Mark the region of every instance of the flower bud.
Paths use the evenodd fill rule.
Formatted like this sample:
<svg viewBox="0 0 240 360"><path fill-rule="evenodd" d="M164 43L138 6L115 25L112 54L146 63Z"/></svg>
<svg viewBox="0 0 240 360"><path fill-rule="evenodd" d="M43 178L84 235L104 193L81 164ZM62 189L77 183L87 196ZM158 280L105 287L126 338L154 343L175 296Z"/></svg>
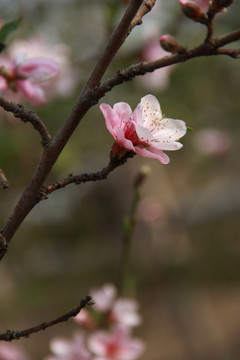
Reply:
<svg viewBox="0 0 240 360"><path fill-rule="evenodd" d="M171 35L165 34L167 35L162 35L160 38L160 44L163 49L168 52L175 53L177 53L179 50L179 46L176 39Z"/></svg>
<svg viewBox="0 0 240 360"><path fill-rule="evenodd" d="M215 11L221 11L225 8L231 5L234 1L235 0L213 0L211 5L211 9Z"/></svg>
<svg viewBox="0 0 240 360"><path fill-rule="evenodd" d="M180 4L185 15L194 21L197 22L205 23L206 22L206 18L204 13L200 7L196 4L190 1L179 1Z"/></svg>

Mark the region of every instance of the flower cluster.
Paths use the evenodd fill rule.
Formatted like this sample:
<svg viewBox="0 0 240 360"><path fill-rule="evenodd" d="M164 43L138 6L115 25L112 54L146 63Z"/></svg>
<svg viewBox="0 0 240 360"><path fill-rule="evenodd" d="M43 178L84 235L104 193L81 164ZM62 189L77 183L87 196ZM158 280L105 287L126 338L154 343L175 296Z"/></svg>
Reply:
<svg viewBox="0 0 240 360"><path fill-rule="evenodd" d="M8 57L2 56L0 58L0 91L4 91L9 90L15 93L20 93L25 98L32 104L36 106L44 104L46 101L44 90L42 89L41 84L47 81L56 75L59 71L59 67L57 63L51 59L39 57L35 58L27 59L20 55L11 61Z"/></svg>
<svg viewBox="0 0 240 360"><path fill-rule="evenodd" d="M117 298L116 293L116 288L111 284L105 284L102 288L93 290L91 294L95 302L93 312L83 309L75 318L76 323L88 330L89 334L86 338L83 332L77 331L70 340L63 338L55 338L50 343L50 348L53 354L44 360L135 360L143 353L145 346L144 341L131 337L132 328L141 323L141 318L137 311L138 309L138 304L134 299Z"/></svg>
<svg viewBox="0 0 240 360"><path fill-rule="evenodd" d="M111 152L118 155L127 151L132 151L142 156L152 158L158 159L161 163L165 164L169 163L170 159L162 150L178 150L183 146L178 140L185 135L187 129L184 121L164 117L161 110L160 105L155 96L151 95L146 95L141 100L133 113L129 104L124 102L116 103L112 109L110 105L104 103L99 106L105 118L107 128L114 138L115 142Z"/></svg>

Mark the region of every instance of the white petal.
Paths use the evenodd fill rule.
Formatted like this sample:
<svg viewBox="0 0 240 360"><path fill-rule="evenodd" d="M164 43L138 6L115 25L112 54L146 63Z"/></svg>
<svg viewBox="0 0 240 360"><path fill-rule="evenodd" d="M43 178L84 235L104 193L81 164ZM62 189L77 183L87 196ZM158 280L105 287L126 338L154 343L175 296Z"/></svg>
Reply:
<svg viewBox="0 0 240 360"><path fill-rule="evenodd" d="M142 126L137 124L135 124L136 133L137 133L139 139L145 142L148 142L153 140L154 139L151 133L148 128Z"/></svg>
<svg viewBox="0 0 240 360"><path fill-rule="evenodd" d="M151 95L147 95L141 99L142 113L143 122L143 126L147 127L151 130L153 130L161 119L162 118L162 114L159 103L155 96Z"/></svg>
<svg viewBox="0 0 240 360"><path fill-rule="evenodd" d="M153 133L154 138L158 140L159 141L170 142L178 140L180 138L185 135L187 129L186 128L185 122L181 120L178 120L165 118L161 120L160 124L155 130Z"/></svg>

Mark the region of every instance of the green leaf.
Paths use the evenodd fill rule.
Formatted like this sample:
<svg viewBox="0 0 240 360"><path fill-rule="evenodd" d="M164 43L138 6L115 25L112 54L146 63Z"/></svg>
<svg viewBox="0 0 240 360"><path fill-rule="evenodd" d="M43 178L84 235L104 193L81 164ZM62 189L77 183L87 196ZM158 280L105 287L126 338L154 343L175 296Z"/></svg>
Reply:
<svg viewBox="0 0 240 360"><path fill-rule="evenodd" d="M194 130L194 129L188 126L187 127L187 132L190 132Z"/></svg>
<svg viewBox="0 0 240 360"><path fill-rule="evenodd" d="M6 42L5 41L9 34L17 29L22 19L21 18L5 23L0 30L0 43Z"/></svg>

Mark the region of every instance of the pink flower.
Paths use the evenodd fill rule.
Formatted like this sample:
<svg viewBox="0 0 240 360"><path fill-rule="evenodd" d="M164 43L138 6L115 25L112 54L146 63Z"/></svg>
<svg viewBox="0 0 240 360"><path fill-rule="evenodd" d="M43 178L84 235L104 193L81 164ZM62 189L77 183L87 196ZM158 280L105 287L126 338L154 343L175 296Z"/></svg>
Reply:
<svg viewBox="0 0 240 360"><path fill-rule="evenodd" d="M83 308L78 314L78 315L74 317L74 319L78 324L83 326L88 329L93 329L95 326L96 325L95 322L89 312L89 311Z"/></svg>
<svg viewBox="0 0 240 360"><path fill-rule="evenodd" d="M7 343L3 343L3 341L0 345L0 359L3 360L26 360L27 358L20 348L13 344Z"/></svg>
<svg viewBox="0 0 240 360"><path fill-rule="evenodd" d="M203 12L207 12L209 8L210 4L210 0L189 0L191 1L187 0L178 0L181 5L183 6L187 3L193 3L199 6Z"/></svg>
<svg viewBox="0 0 240 360"><path fill-rule="evenodd" d="M8 66L6 65L8 60L4 59L0 59L0 67L1 65L0 74L0 89L5 90L9 89L15 92L19 91L19 92L23 94L26 99L30 101L30 103L36 106L44 104L46 101L45 94L40 84L45 82L53 77L58 73L59 67L57 63L49 59L40 57L38 58L27 59L25 60L16 58L13 62L8 61Z"/></svg>
<svg viewBox="0 0 240 360"><path fill-rule="evenodd" d="M17 40L11 43L11 44L8 48L9 57L13 58L17 57L22 54L29 59L42 57L45 58L49 58L53 60L58 64L60 68L58 73L48 82L48 86L45 86L45 92L48 98L56 97L57 96L66 97L73 93L77 85L79 78L79 69L73 66L71 62L71 49L68 45L61 43L56 44L52 44L48 43L47 39L37 36L33 36L26 40Z"/></svg>
<svg viewBox="0 0 240 360"><path fill-rule="evenodd" d="M64 338L57 338L53 339L50 343L50 348L54 355L49 356L44 360L88 360L90 359L90 355L89 351L85 347L83 335L80 333L75 333L72 340L68 340Z"/></svg>
<svg viewBox="0 0 240 360"><path fill-rule="evenodd" d="M133 112L128 104L124 102L116 103L112 109L109 104L101 104L100 108L105 118L107 128L114 138L116 143L111 151L119 154L125 150L132 151L142 156L152 158L158 159L161 163L165 164L169 163L170 159L162 150L179 150L183 145L177 140L186 134L186 126L184 121L167 118L163 117L158 100L152 95L147 95L142 98L140 103Z"/></svg>
<svg viewBox="0 0 240 360"><path fill-rule="evenodd" d="M111 316L114 321L120 324L130 327L134 326L138 326L141 322L141 318L139 314L137 313L139 306L137 301L133 299L118 299L114 304L112 309L111 312Z"/></svg>
<svg viewBox="0 0 240 360"><path fill-rule="evenodd" d="M94 289L91 291L91 295L95 303L94 308L99 311L101 312L105 312L109 311L113 304L114 300L116 296L116 289L114 285L109 283L106 284L98 289Z"/></svg>
<svg viewBox="0 0 240 360"><path fill-rule="evenodd" d="M210 156L221 156L228 152L230 149L232 144L231 139L228 133L222 130L220 130L212 128L206 128L197 132L193 138L193 145L196 150L203 155Z"/></svg>
<svg viewBox="0 0 240 360"><path fill-rule="evenodd" d="M90 350L96 355L96 359L107 360L133 360L139 357L143 353L145 346L143 342L139 339L134 339L130 338L129 329L124 327L118 327L113 328L112 334L105 331L97 331L89 337L88 345Z"/></svg>

